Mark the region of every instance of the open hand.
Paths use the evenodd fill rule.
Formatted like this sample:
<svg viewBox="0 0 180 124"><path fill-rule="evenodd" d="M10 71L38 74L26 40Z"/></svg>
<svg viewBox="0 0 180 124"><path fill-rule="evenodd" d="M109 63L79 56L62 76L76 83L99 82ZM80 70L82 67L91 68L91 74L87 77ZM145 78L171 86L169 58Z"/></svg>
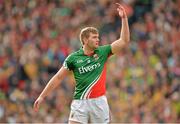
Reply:
<svg viewBox="0 0 180 124"><path fill-rule="evenodd" d="M115 4L118 6L117 9L118 13L121 18L126 18L127 16L124 8L121 4L117 3Z"/></svg>

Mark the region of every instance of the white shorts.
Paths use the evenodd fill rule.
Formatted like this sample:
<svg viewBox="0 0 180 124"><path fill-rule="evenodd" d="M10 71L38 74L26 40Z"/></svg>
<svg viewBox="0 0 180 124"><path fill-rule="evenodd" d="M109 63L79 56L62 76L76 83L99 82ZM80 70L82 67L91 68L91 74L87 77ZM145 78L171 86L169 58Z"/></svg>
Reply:
<svg viewBox="0 0 180 124"><path fill-rule="evenodd" d="M82 123L86 123L87 124L88 122L91 123L109 123L110 121L110 115L109 108L106 96L102 96L100 97L91 99L77 100L73 100L71 106L71 110L69 118L70 121L78 122Z"/></svg>

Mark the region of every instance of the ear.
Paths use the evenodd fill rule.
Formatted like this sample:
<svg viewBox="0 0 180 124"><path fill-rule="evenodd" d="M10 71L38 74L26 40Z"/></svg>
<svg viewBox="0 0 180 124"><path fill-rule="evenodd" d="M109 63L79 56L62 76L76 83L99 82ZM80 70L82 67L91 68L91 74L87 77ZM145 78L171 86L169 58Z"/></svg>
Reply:
<svg viewBox="0 0 180 124"><path fill-rule="evenodd" d="M84 45L85 44L89 43L88 42L88 39L87 38L83 38Z"/></svg>

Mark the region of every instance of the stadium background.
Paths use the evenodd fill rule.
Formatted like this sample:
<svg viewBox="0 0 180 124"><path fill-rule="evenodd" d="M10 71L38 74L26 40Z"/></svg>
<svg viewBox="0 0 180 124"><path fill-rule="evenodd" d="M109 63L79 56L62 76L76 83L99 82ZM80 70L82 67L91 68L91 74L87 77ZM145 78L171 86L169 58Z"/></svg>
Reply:
<svg viewBox="0 0 180 124"><path fill-rule="evenodd" d="M34 101L45 86L48 81L57 71L61 66L68 54L76 50L80 47L79 37L78 37L80 29L86 26L95 26L100 30L101 40L101 45L110 43L119 37L121 21L117 14L115 3L119 0L0 0L0 122L29 122L67 122L69 113L69 108L72 98L74 87L72 76L65 78L60 86L49 96L41 107L39 112L35 113L32 107ZM124 6L128 14L131 34L131 42L128 48L124 49L119 55L111 58L108 63L107 82L107 95L111 110L113 122L180 122L180 97L179 93L180 89L180 0L122 0L121 2Z"/></svg>

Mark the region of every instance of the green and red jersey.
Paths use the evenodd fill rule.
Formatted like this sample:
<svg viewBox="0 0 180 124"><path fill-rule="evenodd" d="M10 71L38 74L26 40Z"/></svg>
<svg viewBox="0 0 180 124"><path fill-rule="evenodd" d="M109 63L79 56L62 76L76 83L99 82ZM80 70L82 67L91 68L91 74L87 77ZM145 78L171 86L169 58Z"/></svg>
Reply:
<svg viewBox="0 0 180 124"><path fill-rule="evenodd" d="M74 99L84 99L95 98L104 95L106 91L105 80L106 82L106 62L109 56L112 54L111 47L110 45L103 45L105 46L100 46L96 49L95 50L93 55L89 56L84 54L84 52L82 48L79 50L69 55L65 60L63 66L67 69L73 71L73 72L75 79L76 82L74 95Z"/></svg>

